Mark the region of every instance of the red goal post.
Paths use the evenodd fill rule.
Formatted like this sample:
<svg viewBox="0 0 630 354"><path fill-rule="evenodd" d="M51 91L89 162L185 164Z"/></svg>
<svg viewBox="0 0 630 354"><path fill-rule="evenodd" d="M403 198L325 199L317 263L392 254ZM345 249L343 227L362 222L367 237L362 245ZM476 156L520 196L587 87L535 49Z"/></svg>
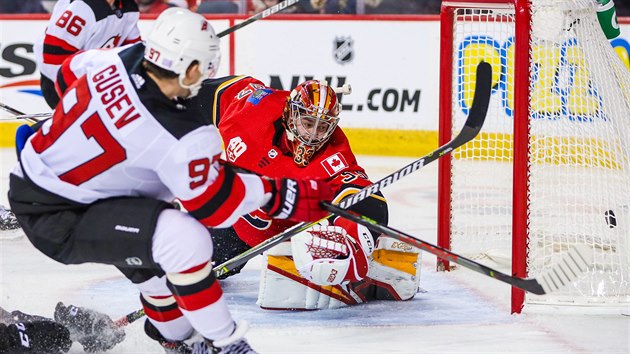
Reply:
<svg viewBox="0 0 630 354"><path fill-rule="evenodd" d="M512 274L522 278L533 276L558 259L572 243L591 245L596 263L588 274L557 296L527 296L520 290L512 288L512 312L519 313L525 304L582 305L607 305L600 308L626 308L630 302L630 99L630 75L598 27L594 0L470 0L442 2L441 18L440 101L440 145L450 140L465 118L474 90L473 68L483 59L493 65L493 96L485 126L478 138L439 161L438 224L438 245L473 258L485 258L512 267ZM449 270L448 261L438 260L438 269Z"/></svg>

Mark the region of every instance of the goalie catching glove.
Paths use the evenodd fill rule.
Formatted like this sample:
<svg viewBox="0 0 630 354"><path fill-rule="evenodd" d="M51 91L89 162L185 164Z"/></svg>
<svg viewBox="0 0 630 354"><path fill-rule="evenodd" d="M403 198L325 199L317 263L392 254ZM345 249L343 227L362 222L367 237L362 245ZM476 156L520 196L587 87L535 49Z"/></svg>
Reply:
<svg viewBox="0 0 630 354"><path fill-rule="evenodd" d="M337 285L347 281L357 281L363 279L368 273L368 260L373 250L374 240L369 230L365 227L342 218L337 218L332 225L315 225L310 229L295 236L291 239L291 245L294 263L301 276L313 283L320 285Z"/></svg>
<svg viewBox="0 0 630 354"><path fill-rule="evenodd" d="M329 214L319 206L320 201L332 201L334 194L330 186L324 180L293 179L289 178L271 179L264 178L265 188L265 192L270 193L271 197L268 203L261 209L274 218L279 219L286 219L294 221L314 221L325 217Z"/></svg>

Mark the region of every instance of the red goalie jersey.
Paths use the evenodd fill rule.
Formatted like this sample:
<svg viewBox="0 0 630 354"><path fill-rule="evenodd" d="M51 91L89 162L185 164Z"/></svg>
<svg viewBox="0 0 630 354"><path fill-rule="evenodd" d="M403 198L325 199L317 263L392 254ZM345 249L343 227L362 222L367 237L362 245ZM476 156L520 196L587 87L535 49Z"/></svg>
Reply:
<svg viewBox="0 0 630 354"><path fill-rule="evenodd" d="M347 138L340 128L335 128L327 142L313 154L307 166L299 166L295 161L282 117L290 92L281 90L277 90L267 87L260 81L250 77L239 76L207 80L204 85L207 90L208 86L215 88L209 92L216 92L212 105L214 123L219 129L225 146L226 160L239 167L270 177L280 177L323 178L331 185L336 194L335 203L348 195L356 192L371 183L363 168L359 166L350 146ZM261 211L257 210L241 218L233 227L241 239L249 245L253 246L285 230L294 223L282 220L273 220ZM360 212L386 222L387 209L384 198L379 193L356 206L366 208Z"/></svg>

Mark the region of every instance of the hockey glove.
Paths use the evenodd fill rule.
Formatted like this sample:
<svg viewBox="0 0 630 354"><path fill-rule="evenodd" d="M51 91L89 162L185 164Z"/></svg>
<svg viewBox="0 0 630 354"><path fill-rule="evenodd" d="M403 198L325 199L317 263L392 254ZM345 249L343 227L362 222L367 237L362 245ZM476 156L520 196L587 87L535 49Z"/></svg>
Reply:
<svg viewBox="0 0 630 354"><path fill-rule="evenodd" d="M51 354L66 353L72 345L69 331L61 324L48 320L29 322L19 322L5 327L0 324L0 353L36 353Z"/></svg>
<svg viewBox="0 0 630 354"><path fill-rule="evenodd" d="M281 178L282 179L262 179L266 183L265 190L271 192L271 200L261 209L274 218L279 219L287 219L293 221L311 221L320 219L328 215L328 212L322 209L319 205L320 201L331 201L334 196L333 192L330 186L322 180L318 180Z"/></svg>
<svg viewBox="0 0 630 354"><path fill-rule="evenodd" d="M320 285L338 285L345 281L357 281L363 279L368 273L368 258L372 252L374 246L374 242L370 232L366 227L338 217L334 224L325 226L317 225L295 236L291 240L293 258L300 275L313 283Z"/></svg>
<svg viewBox="0 0 630 354"><path fill-rule="evenodd" d="M67 326L70 331L71 338L79 342L83 347L86 352L102 352L110 349L125 339L125 333L123 329L116 326L110 317L104 314L88 309L71 305L66 307L62 302L59 302L55 309L54 317L56 321Z"/></svg>

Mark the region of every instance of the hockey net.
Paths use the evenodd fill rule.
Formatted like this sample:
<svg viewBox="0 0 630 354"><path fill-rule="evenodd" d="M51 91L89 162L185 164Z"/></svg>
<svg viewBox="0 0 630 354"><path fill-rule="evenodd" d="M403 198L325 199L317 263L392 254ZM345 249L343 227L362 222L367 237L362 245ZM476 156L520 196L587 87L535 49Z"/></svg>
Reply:
<svg viewBox="0 0 630 354"><path fill-rule="evenodd" d="M531 278L539 274L573 244L588 244L592 249L596 264L582 278L558 294L537 296L512 290L512 311L519 312L524 304L611 305L606 308L622 308L630 304L630 160L630 73L601 31L596 15L595 0L492 0L442 3L440 142L448 141L463 123L474 92L474 67L483 59L493 65L493 96L485 124L479 137L440 161L438 242L441 246L473 258L487 258L502 264L511 265L514 275ZM449 269L448 263L441 261L440 267Z"/></svg>

